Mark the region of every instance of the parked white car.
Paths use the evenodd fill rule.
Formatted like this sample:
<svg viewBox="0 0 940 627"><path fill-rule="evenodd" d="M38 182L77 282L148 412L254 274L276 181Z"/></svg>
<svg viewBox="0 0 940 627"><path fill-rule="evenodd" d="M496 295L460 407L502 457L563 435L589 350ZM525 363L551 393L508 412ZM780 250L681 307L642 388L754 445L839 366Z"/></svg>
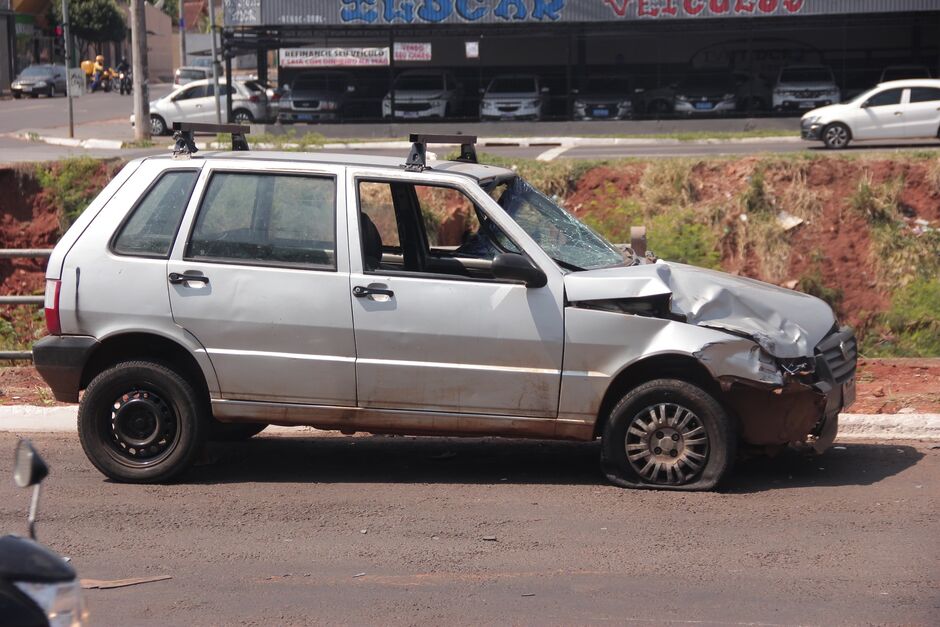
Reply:
<svg viewBox="0 0 940 627"><path fill-rule="evenodd" d="M543 114L549 89L541 85L538 77L530 74L497 75L484 91L480 106L480 120L514 119L540 120Z"/></svg>
<svg viewBox="0 0 940 627"><path fill-rule="evenodd" d="M457 110L462 94L462 88L451 73L441 71L413 70L404 72L395 79L392 90L384 96L382 103L382 117L387 118L392 116L392 91L394 95L395 104L394 117L411 119L422 118L440 118L449 117Z"/></svg>
<svg viewBox="0 0 940 627"><path fill-rule="evenodd" d="M215 108L215 94L213 81L209 79L190 82L162 98L150 102L151 134L155 136L169 134L174 122L212 123L216 121ZM232 122L240 124L248 124L266 119L268 115L267 96L263 90L249 88L244 81L235 80L232 87L233 115ZM223 120L226 115L226 80L220 79L220 102ZM131 126L135 125L135 117L130 115Z"/></svg>
<svg viewBox="0 0 940 627"><path fill-rule="evenodd" d="M811 109L822 106L840 102L841 98L841 92L835 81L832 71L829 67L819 65L785 66L780 73L772 95L773 110Z"/></svg>
<svg viewBox="0 0 940 627"><path fill-rule="evenodd" d="M940 132L940 79L912 79L883 83L863 93L848 103L831 105L816 109L805 114L801 121L801 136L804 140L821 141L829 148L837 149L844 148L854 140L933 138Z"/></svg>

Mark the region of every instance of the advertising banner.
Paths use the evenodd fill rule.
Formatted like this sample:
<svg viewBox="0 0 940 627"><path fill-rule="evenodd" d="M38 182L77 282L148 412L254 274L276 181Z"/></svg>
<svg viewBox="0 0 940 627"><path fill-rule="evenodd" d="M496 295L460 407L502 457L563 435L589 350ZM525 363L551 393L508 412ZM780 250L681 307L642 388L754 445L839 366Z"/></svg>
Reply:
<svg viewBox="0 0 940 627"><path fill-rule="evenodd" d="M458 24L525 24L618 21L658 21L682 19L781 17L937 10L938 0L316 0L224 0L225 26L277 25L360 26Z"/></svg>
<svg viewBox="0 0 940 627"><path fill-rule="evenodd" d="M415 42L394 42L394 59L397 63L399 61L406 62L424 62L432 60L432 48L431 43Z"/></svg>
<svg viewBox="0 0 940 627"><path fill-rule="evenodd" d="M295 48L281 49L279 56L279 66L285 68L340 67L388 66L390 62L389 47L308 47L306 48Z"/></svg>

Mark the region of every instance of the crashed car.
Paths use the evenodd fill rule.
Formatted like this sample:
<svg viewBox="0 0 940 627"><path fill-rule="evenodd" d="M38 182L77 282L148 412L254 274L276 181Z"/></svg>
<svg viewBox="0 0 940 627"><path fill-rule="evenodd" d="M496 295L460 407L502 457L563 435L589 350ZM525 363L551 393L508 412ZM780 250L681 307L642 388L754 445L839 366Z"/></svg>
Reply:
<svg viewBox="0 0 940 627"><path fill-rule="evenodd" d="M815 297L727 274L631 254L608 242L510 169L477 163L472 137L415 135L408 159L383 156L245 151L242 137L237 151L197 154L183 136L177 155L140 158L127 164L83 213L54 249L47 268L45 316L50 335L34 345L34 363L60 401L75 402L83 389L78 421L81 445L96 468L118 482L159 482L176 477L190 465L207 438L248 438L268 425L307 425L344 432L601 440L605 476L619 486L668 489L711 489L727 475L741 446L766 448L804 441L822 450L835 438L838 413L854 401L856 346L852 329L839 326L829 306ZM427 160L427 143L461 144L457 161Z"/></svg>

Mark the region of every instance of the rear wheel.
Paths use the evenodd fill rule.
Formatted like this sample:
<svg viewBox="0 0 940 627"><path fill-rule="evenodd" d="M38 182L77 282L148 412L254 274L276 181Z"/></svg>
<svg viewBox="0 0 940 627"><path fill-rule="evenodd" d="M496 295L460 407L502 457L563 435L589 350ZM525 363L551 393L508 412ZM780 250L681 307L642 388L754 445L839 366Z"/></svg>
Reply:
<svg viewBox="0 0 940 627"><path fill-rule="evenodd" d="M249 124L253 122L253 117L249 111L243 109L239 109L233 112L233 119L234 123L239 124Z"/></svg>
<svg viewBox="0 0 940 627"><path fill-rule="evenodd" d="M713 397L698 386L677 379L659 379L642 384L628 392L614 408L604 430L602 445L602 466L607 477L613 483L624 487L690 490L705 490L713 488L731 468L736 444L736 434L730 417Z"/></svg>
<svg viewBox="0 0 940 627"><path fill-rule="evenodd" d="M165 365L144 361L129 361L116 364L94 378L83 395L78 414L78 432L83 449L91 462L104 474L115 481L135 483L152 483L168 481L187 469L205 442L208 429L207 403L185 379Z"/></svg>
<svg viewBox="0 0 940 627"><path fill-rule="evenodd" d="M851 135L850 131L846 125L842 123L831 123L823 129L822 136L823 141L826 147L830 149L841 149L847 147L851 139Z"/></svg>

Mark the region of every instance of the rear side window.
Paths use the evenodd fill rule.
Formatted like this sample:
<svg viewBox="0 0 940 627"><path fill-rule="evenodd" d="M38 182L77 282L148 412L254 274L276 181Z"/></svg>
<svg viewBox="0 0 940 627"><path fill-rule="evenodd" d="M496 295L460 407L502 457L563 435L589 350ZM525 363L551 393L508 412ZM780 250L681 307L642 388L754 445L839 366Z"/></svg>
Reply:
<svg viewBox="0 0 940 627"><path fill-rule="evenodd" d="M150 188L134 208L115 238L112 249L117 254L156 257L167 257L192 191L198 174L196 170L166 171Z"/></svg>
<svg viewBox="0 0 940 627"><path fill-rule="evenodd" d="M910 101L912 103L940 101L940 89L936 88L920 87L911 88Z"/></svg>
<svg viewBox="0 0 940 627"><path fill-rule="evenodd" d="M187 251L188 258L283 266L304 266L335 269L335 179L331 177L299 175L221 172L212 176L199 211Z"/></svg>

